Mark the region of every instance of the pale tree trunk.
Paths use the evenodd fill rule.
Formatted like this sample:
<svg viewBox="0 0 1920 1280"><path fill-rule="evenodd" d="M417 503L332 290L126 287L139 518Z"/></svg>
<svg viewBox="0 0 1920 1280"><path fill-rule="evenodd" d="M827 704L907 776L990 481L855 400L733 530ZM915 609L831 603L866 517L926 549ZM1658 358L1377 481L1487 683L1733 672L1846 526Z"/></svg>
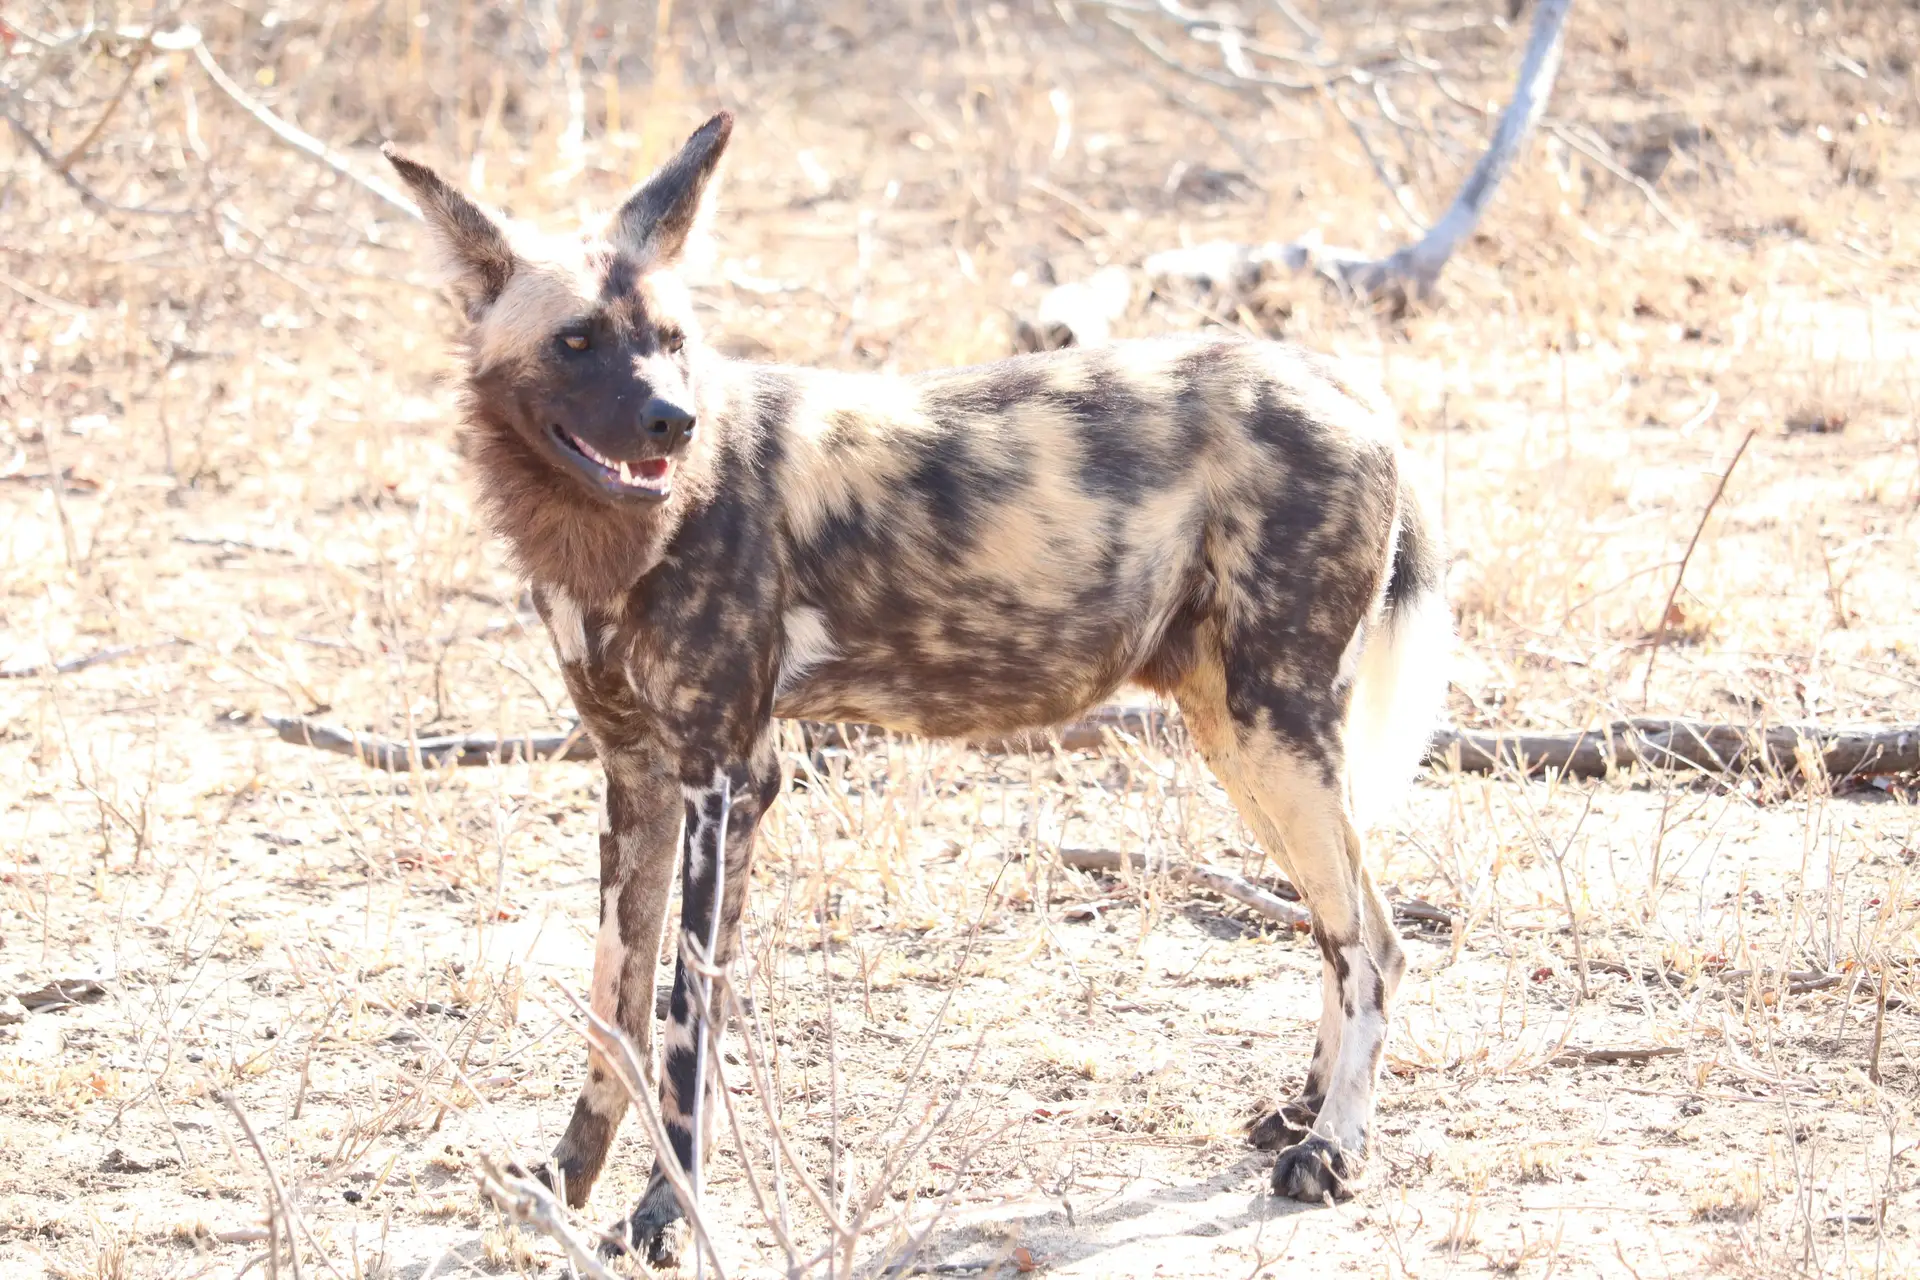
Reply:
<svg viewBox="0 0 1920 1280"><path fill-rule="evenodd" d="M1491 142L1443 216L1420 239L1380 261L1347 269L1348 282L1365 297L1381 297L1397 289L1423 298L1430 295L1447 261L1480 221L1496 189L1524 149L1545 110L1560 65L1565 22L1572 0L1541 0L1535 11L1514 94L1501 116Z"/></svg>
<svg viewBox="0 0 1920 1280"><path fill-rule="evenodd" d="M1238 293L1252 287L1269 268L1320 273L1357 298L1400 306L1430 296L1447 262L1477 227L1500 184L1524 150L1546 108L1560 66L1565 26L1572 0L1542 0L1535 9L1513 96L1499 119L1490 142L1443 216L1415 242L1379 259L1357 250L1302 241L1257 243L1216 242L1154 254L1142 264L1150 282L1163 288L1170 285Z"/></svg>

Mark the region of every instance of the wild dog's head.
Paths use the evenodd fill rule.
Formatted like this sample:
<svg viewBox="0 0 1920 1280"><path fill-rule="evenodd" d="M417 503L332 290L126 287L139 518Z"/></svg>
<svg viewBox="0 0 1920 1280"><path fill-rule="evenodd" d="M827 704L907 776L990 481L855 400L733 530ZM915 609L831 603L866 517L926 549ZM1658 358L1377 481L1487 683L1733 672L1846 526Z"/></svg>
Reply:
<svg viewBox="0 0 1920 1280"><path fill-rule="evenodd" d="M628 197L602 228L571 238L547 237L496 218L450 187L434 171L387 148L386 156L414 193L470 325L467 337L469 407L484 468L510 465L516 474L483 476L485 485L546 493L567 507L666 504L683 481L701 425L696 380L697 336L686 293L670 269L679 260L701 215L704 195L729 138L733 117L722 111L693 134L680 151ZM492 493L497 508L506 495Z"/></svg>

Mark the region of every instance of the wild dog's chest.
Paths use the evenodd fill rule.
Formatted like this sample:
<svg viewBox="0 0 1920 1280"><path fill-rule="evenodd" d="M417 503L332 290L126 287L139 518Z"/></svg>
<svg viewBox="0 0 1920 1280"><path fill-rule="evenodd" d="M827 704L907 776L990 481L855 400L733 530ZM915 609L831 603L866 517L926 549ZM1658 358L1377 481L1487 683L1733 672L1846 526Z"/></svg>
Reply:
<svg viewBox="0 0 1920 1280"><path fill-rule="evenodd" d="M638 589L624 598L603 604L580 601L559 587L536 587L533 594L570 694L586 726L603 745L636 743L651 738L677 742L732 739L753 722L757 710L771 699L771 646L763 626L751 625L744 607L727 601L679 598L639 598Z"/></svg>
<svg viewBox="0 0 1920 1280"><path fill-rule="evenodd" d="M670 709L671 679L650 647L638 645L634 627L622 601L602 605L581 601L563 588L534 586L533 598L548 632L556 659L576 707L591 728L643 714L656 715Z"/></svg>

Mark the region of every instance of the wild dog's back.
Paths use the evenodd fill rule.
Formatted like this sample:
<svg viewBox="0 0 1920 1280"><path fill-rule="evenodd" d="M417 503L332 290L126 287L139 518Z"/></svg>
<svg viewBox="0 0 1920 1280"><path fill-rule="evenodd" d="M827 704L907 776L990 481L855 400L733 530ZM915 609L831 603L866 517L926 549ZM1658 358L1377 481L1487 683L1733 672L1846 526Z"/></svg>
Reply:
<svg viewBox="0 0 1920 1280"><path fill-rule="evenodd" d="M1359 508L1389 516L1394 490L1390 425L1321 362L1287 345L1195 336L1047 353L909 378L770 370L760 388L765 448L783 517L791 596L779 714L870 721L936 734L991 734L1061 720L1133 677L1165 686L1193 627L1249 553L1247 545L1281 508L1309 553L1313 530Z"/></svg>

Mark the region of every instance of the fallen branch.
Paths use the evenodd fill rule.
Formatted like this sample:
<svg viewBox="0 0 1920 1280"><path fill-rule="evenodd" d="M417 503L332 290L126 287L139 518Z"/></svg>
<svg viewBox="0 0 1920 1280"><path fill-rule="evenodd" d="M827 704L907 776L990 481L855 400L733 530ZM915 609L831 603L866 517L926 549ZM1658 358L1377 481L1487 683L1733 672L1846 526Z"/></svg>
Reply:
<svg viewBox="0 0 1920 1280"><path fill-rule="evenodd" d="M1577 1048L1565 1050L1550 1059L1548 1065L1565 1066L1595 1064L1644 1063L1654 1059L1679 1055L1684 1050L1673 1046L1637 1047L1590 1049Z"/></svg>
<svg viewBox="0 0 1920 1280"><path fill-rule="evenodd" d="M1636 764L1655 769L1724 773L1758 765L1785 771L1798 771L1802 751L1819 761L1829 777L1920 772L1920 725L1826 727L1808 724L1785 724L1766 727L1642 716L1575 733L1505 733L1447 730L1438 734L1428 756L1429 762L1453 764L1462 772L1487 773L1507 767L1531 775L1554 771L1576 778L1596 778Z"/></svg>
<svg viewBox="0 0 1920 1280"><path fill-rule="evenodd" d="M1157 866L1177 880L1205 888L1248 907L1260 914L1299 930L1310 927L1311 915L1305 908L1287 901L1241 877L1215 868L1188 864L1162 863ZM1124 865L1141 872L1149 869L1149 861L1143 852L1124 854L1119 850L1097 849L1061 849L1058 854L1063 864L1075 869L1119 872Z"/></svg>
<svg viewBox="0 0 1920 1280"><path fill-rule="evenodd" d="M20 679L49 674L61 675L70 674L120 659L187 643L182 640L175 639L165 641L108 648L89 654L52 663L22 664L0 668L0 679Z"/></svg>
<svg viewBox="0 0 1920 1280"><path fill-rule="evenodd" d="M1594 778L1637 765L1656 769L1724 773L1758 765L1783 771L1798 770L1803 751L1833 777L1920 772L1920 725L1825 726L1806 724L1759 726L1643 716L1577 732L1514 732L1444 729L1437 733L1427 754L1427 763L1477 775L1510 769L1531 776L1554 771L1573 778ZM595 759L592 741L576 726L564 732L513 736L444 735L408 741L361 733L299 717L266 716L282 741L349 756L389 772L561 759L579 761ZM1177 715L1157 708L1119 706L1099 709L1059 728L974 744L983 751L1006 754L1102 750L1109 734L1162 738L1179 724ZM889 736L882 727L802 723L810 748L843 747Z"/></svg>
<svg viewBox="0 0 1920 1280"><path fill-rule="evenodd" d="M390 772L409 772L419 768L467 767L528 761L597 759L593 743L577 725L563 733L532 734L507 738L490 735L451 735L402 740L362 733L298 717L266 716L265 720L283 741L352 757L364 764Z"/></svg>
<svg viewBox="0 0 1920 1280"><path fill-rule="evenodd" d="M597 759L592 740L576 725L561 733L527 734L503 738L492 734L431 736L410 741L363 733L302 717L263 716L282 741L352 757L364 764L390 772L409 772L417 768L467 767L559 759L579 761ZM1163 734L1173 718L1155 708L1118 707L1099 709L1083 718L1049 731L1035 731L978 744L982 750L1013 754L1043 752L1056 742L1064 750L1099 750L1109 732ZM804 722L809 747L844 747L866 739L885 739L887 731L877 726L848 726Z"/></svg>

